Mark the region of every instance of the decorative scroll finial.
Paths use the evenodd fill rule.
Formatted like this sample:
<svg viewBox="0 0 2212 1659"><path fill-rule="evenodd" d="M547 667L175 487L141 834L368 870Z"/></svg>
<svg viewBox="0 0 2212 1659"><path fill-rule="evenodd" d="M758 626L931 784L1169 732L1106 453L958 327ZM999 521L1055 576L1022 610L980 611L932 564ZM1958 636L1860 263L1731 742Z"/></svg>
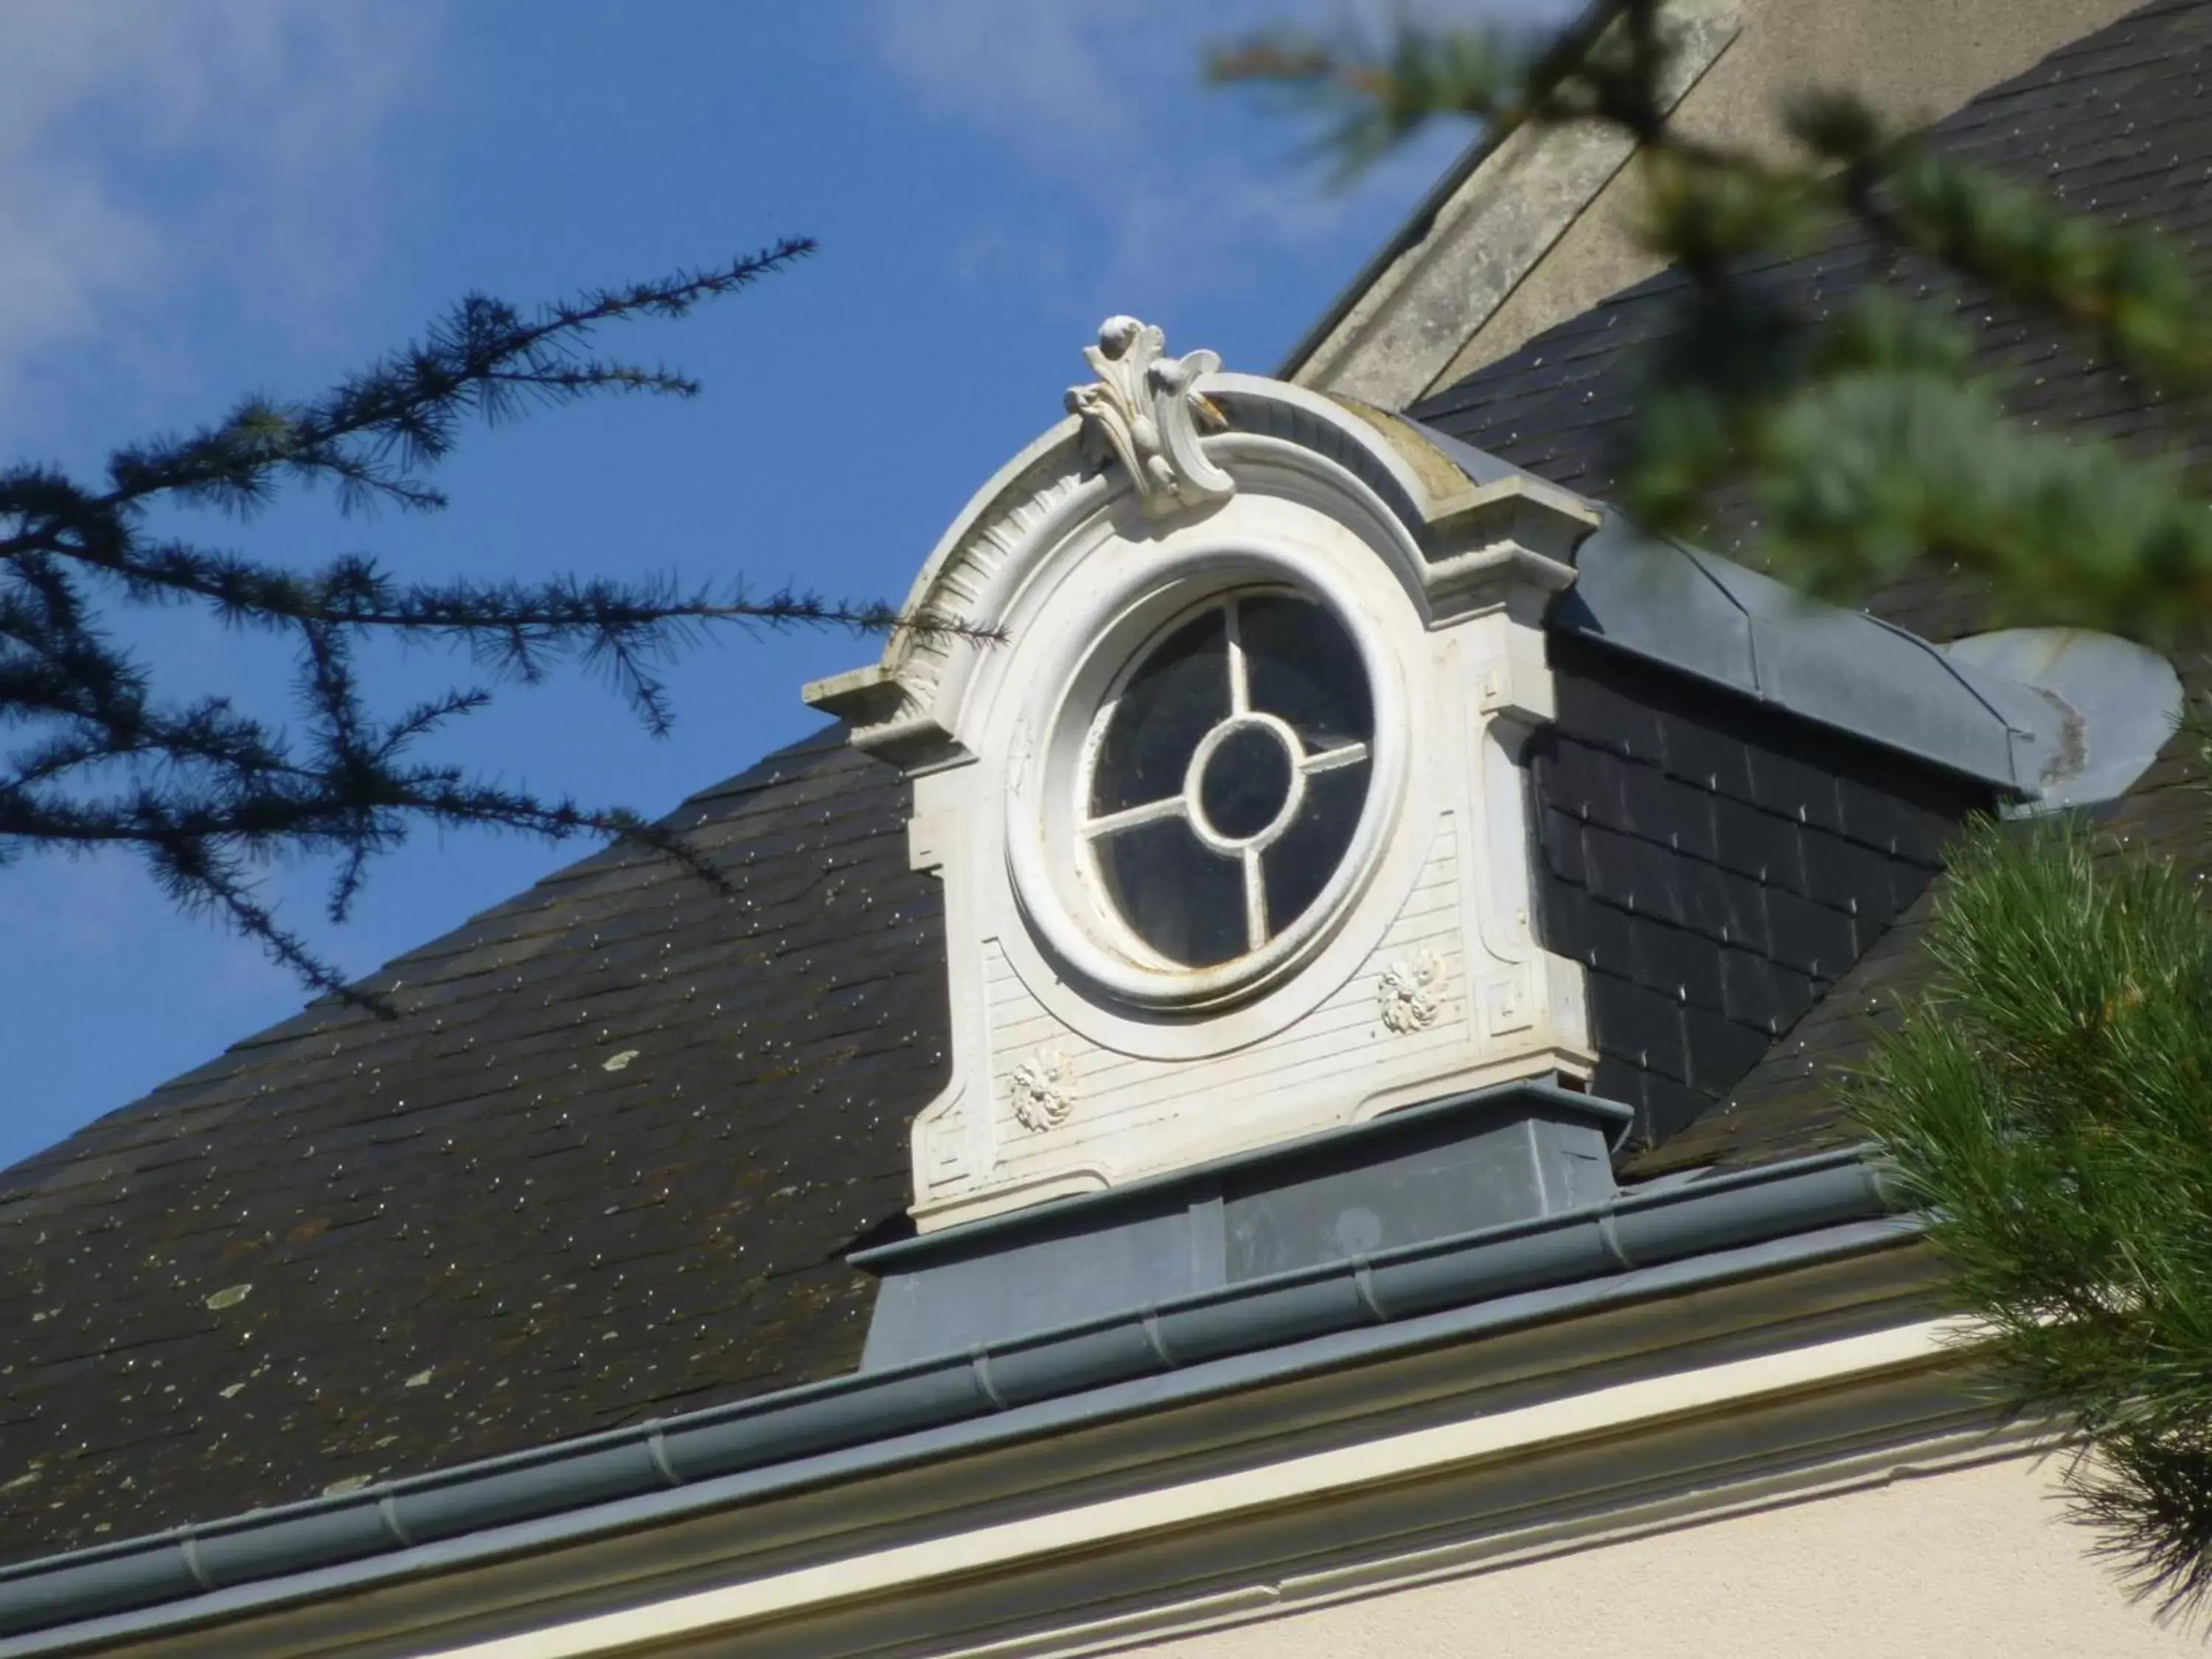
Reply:
<svg viewBox="0 0 2212 1659"><path fill-rule="evenodd" d="M1119 314L1101 325L1098 344L1084 351L1099 380L1068 389L1065 406L1083 418L1087 440L1108 446L1134 481L1146 517L1158 518L1182 508L1225 499L1235 491L1235 481L1205 455L1198 442L1200 428L1218 432L1228 424L1220 410L1194 388L1198 378L1219 369L1218 355L1200 349L1177 359L1165 355L1164 330Z"/></svg>

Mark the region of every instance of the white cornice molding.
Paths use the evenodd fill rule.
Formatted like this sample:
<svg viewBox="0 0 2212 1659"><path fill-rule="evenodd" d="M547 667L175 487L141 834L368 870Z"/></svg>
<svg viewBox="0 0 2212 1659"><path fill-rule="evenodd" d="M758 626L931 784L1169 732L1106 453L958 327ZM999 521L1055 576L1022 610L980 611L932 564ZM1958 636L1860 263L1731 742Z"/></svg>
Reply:
<svg viewBox="0 0 2212 1659"><path fill-rule="evenodd" d="M1955 1363L1966 1327L1940 1318L1582 1392L1528 1406L1391 1435L1265 1464L757 1576L738 1583L423 1655L425 1659L596 1659L710 1636L724 1640L745 1630L875 1596L910 1595L957 1578L998 1573L1273 1510L1291 1510L1384 1486L1593 1441L1644 1432L1794 1395L1842 1389Z"/></svg>
<svg viewBox="0 0 2212 1659"><path fill-rule="evenodd" d="M1432 621L1502 603L1532 623L1548 598L1573 581L1572 552L1601 521L1598 510L1569 492L1524 475L1480 484L1406 422L1379 409L1265 377L1218 371L1212 351L1167 359L1160 330L1115 317L1100 331L1121 353L1086 347L1103 379L1068 394L1085 411L1058 422L1015 456L972 498L935 546L907 597L906 613L957 617L984 634L1005 628L1030 574L1084 521L1112 517L1119 501L1134 500L1139 523L1164 527L1232 498L1237 453L1251 454L1254 439L1273 439L1274 459L1309 469L1331 492L1358 494L1401 523L1422 550L1419 577ZM850 722L854 745L919 771L966 761L957 704L977 659L997 647L991 640L896 631L878 662L809 684L801 693L809 704ZM1103 469L1096 465L1102 445L1121 464Z"/></svg>

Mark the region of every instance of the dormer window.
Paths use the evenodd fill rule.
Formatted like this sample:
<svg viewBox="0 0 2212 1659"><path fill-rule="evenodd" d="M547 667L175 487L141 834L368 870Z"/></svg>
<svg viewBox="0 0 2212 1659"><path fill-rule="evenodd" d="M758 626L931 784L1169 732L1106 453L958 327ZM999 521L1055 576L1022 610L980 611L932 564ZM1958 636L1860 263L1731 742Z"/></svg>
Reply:
<svg viewBox="0 0 2212 1659"><path fill-rule="evenodd" d="M1081 789L1088 805L1079 831L1103 909L1120 926L1129 954L1162 967L1209 968L1261 950L1310 910L1350 849L1369 791L1374 703L1357 646L1324 606L1292 590L1265 589L1229 593L1178 619L1140 651L1093 719Z"/></svg>
<svg viewBox="0 0 2212 1659"><path fill-rule="evenodd" d="M1403 422L1279 382L1223 374L1211 352L1169 356L1160 330L1115 317L1085 354L1097 379L1069 392L1071 417L1022 453L956 519L915 583L913 610L959 615L996 632L990 641L898 634L878 664L815 687L812 700L851 720L856 746L897 763L913 782L912 856L941 874L955 1076L914 1127L915 1218L926 1231L1229 1157L1513 1078L1583 1074L1591 1063L1578 967L1545 951L1533 935L1525 740L1551 714L1540 609L1575 574L1565 557L1600 521L1594 509L1528 478L1479 479Z"/></svg>

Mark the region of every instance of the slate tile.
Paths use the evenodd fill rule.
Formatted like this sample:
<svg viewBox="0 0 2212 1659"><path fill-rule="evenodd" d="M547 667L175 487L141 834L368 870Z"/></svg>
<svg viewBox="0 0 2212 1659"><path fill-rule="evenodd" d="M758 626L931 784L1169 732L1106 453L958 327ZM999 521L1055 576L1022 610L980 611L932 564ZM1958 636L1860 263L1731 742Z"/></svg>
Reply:
<svg viewBox="0 0 2212 1659"><path fill-rule="evenodd" d="M1595 1044L1602 1051L1626 1061L1638 1070L1661 1072L1679 1080L1686 1077L1680 1004L1626 978L1595 971L1589 975L1589 1000Z"/></svg>
<svg viewBox="0 0 2212 1659"><path fill-rule="evenodd" d="M1744 739L1718 728L1707 720L1674 715L1662 721L1663 767L1671 775L1709 792L1748 800L1751 788L1747 749Z"/></svg>
<svg viewBox="0 0 2212 1659"><path fill-rule="evenodd" d="M1778 888L1767 890L1767 908L1771 933L1770 949L1776 961L1821 981L1832 981L1840 976L1857 957L1858 949L1850 917Z"/></svg>
<svg viewBox="0 0 2212 1659"><path fill-rule="evenodd" d="M1693 1004L1683 1011L1689 1085L1705 1094L1717 1097L1732 1090L1761 1059L1771 1042L1766 1032L1731 1020Z"/></svg>
<svg viewBox="0 0 2212 1659"><path fill-rule="evenodd" d="M1839 785L1842 813L1841 831L1850 838L1870 848L1931 867L1940 864L1943 851L1966 811L1987 805L1987 797L1962 791L1956 795L1922 800L1875 788L1854 780Z"/></svg>
<svg viewBox="0 0 2212 1659"><path fill-rule="evenodd" d="M1784 819L1839 831L1842 827L1838 773L1796 754L1754 745L1748 750L1753 804Z"/></svg>
<svg viewBox="0 0 2212 1659"><path fill-rule="evenodd" d="M1810 1007L1815 996L1810 976L1771 959L1760 951L1729 947L1720 954L1723 1012L1733 1020L1765 1031L1771 1038L1781 1036Z"/></svg>
<svg viewBox="0 0 2212 1659"><path fill-rule="evenodd" d="M1632 914L1653 915L1672 922L1682 920L1681 908L1674 885L1675 859L1667 849L1593 823L1586 829L1584 842L1590 893Z"/></svg>
<svg viewBox="0 0 2212 1659"><path fill-rule="evenodd" d="M1633 763L1624 765L1624 827L1643 838L1693 858L1711 860L1717 857L1713 796L1708 792L1668 776L1656 767Z"/></svg>
<svg viewBox="0 0 2212 1659"><path fill-rule="evenodd" d="M1580 917L1582 948L1579 957L1586 965L1628 976L1632 971L1632 951L1631 930L1634 918L1616 906L1586 893Z"/></svg>
<svg viewBox="0 0 2212 1659"><path fill-rule="evenodd" d="M1581 886L1553 879L1537 883L1535 925L1538 938L1544 949L1574 961L1588 963L1591 948L1587 919L1588 908L1592 902Z"/></svg>
<svg viewBox="0 0 2212 1659"><path fill-rule="evenodd" d="M1648 1072L1640 1076L1636 1099L1639 1108L1633 1128L1634 1140L1644 1146L1662 1145L1702 1116L1715 1103L1712 1097L1677 1079L1656 1072Z"/></svg>
<svg viewBox="0 0 2212 1659"><path fill-rule="evenodd" d="M1720 885L1726 906L1726 931L1721 942L1744 947L1765 954L1771 954L1771 929L1768 916L1767 888L1758 881L1729 870L1721 872Z"/></svg>
<svg viewBox="0 0 2212 1659"><path fill-rule="evenodd" d="M1587 884L1587 868L1583 842L1583 820L1551 805L1541 808L1539 844L1546 867L1556 878L1579 886Z"/></svg>
<svg viewBox="0 0 2212 1659"><path fill-rule="evenodd" d="M1713 803L1717 861L1725 867L1755 882L1801 891L1805 883L1797 824L1750 805L1725 797L1716 797Z"/></svg>
<svg viewBox="0 0 2212 1659"><path fill-rule="evenodd" d="M1684 925L1717 945L1742 936L1735 918L1732 889L1741 887L1756 890L1753 884L1714 864L1684 859L1675 870L1675 887Z"/></svg>
<svg viewBox="0 0 2212 1659"><path fill-rule="evenodd" d="M1724 1007L1719 950L1715 942L1687 929L1646 918L1637 918L1631 924L1631 976L1642 985L1661 995L1717 1011Z"/></svg>
<svg viewBox="0 0 2212 1659"><path fill-rule="evenodd" d="M1620 768L1600 750L1558 733L1547 732L1538 739L1532 759L1540 805L1558 809L1582 821L1619 825L1624 814Z"/></svg>
<svg viewBox="0 0 2212 1659"><path fill-rule="evenodd" d="M1656 766L1662 757L1659 713L1650 705L1606 680L1578 674L1570 671L1554 673L1559 725L1585 742L1621 757Z"/></svg>
<svg viewBox="0 0 2212 1659"><path fill-rule="evenodd" d="M1897 913L1896 892L1891 872L1895 861L1839 836L1808 827L1801 836L1807 894L1814 900L1852 916L1861 921L1860 938L1867 944L1887 927Z"/></svg>

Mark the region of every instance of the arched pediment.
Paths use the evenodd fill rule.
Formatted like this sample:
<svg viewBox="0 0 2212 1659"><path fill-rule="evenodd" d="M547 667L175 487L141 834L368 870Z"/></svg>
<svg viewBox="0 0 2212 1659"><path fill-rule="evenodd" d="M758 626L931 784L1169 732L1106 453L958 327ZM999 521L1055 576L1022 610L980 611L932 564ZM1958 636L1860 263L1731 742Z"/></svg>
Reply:
<svg viewBox="0 0 2212 1659"><path fill-rule="evenodd" d="M1069 413L1012 459L967 502L925 561L904 605L906 616L959 623L964 633L911 628L895 632L878 662L807 686L807 702L851 723L856 745L909 765L942 764L962 755L962 704L978 661L1018 626L1022 595L1072 544L1107 538L1146 542L1212 519L1233 529L1239 495L1295 493L1362 526L1378 556L1395 562L1409 595L1431 617L1508 594L1535 605L1573 580L1572 550L1601 523L1597 511L1569 493L1521 474L1480 482L1409 423L1379 409L1267 378L1220 371L1211 351L1169 357L1159 329L1115 317L1086 353L1097 378L1068 391Z"/></svg>

